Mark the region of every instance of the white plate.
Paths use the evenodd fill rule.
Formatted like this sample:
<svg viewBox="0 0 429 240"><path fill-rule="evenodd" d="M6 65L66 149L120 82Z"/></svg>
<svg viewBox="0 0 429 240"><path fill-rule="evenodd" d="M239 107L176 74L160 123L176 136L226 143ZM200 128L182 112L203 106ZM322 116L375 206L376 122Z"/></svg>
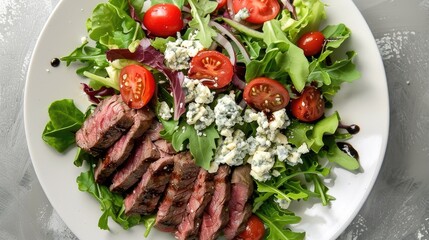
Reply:
<svg viewBox="0 0 429 240"><path fill-rule="evenodd" d="M60 67L54 68L50 66L50 59L67 55L77 46L81 44L81 38L86 36L85 22L95 5L102 0L64 0L59 3L42 32L32 58L27 78L24 113L28 146L36 173L45 192L53 206L72 231L82 240L104 239L102 240L116 239L142 240L144 228L139 226L127 231L123 230L113 222L110 222L111 232L100 230L97 225L100 215L99 204L89 194L80 192L77 187L76 178L83 169L73 166L74 150L68 152L64 155L57 153L42 141L41 135L48 118L47 109L52 101L71 97L82 110L89 104L80 87L81 79L75 74L74 69L66 68L64 62ZM307 239L319 240L334 239L347 227L359 210L366 199L378 174L384 155L388 136L389 110L386 80L383 65L373 37L365 21L351 0L343 0L339 1L329 0L327 9L328 15L328 22L334 24L344 22L353 32L348 48L358 52L356 63L363 77L353 84L345 85L335 99L335 109L339 111L344 122L358 124L362 131L350 141L358 151L363 171L356 175L338 168L333 171L335 180L329 193L337 198L330 207L323 207L319 204L307 204L294 207L299 215L303 217L302 223L296 226L296 230L307 231ZM153 231L148 239L173 239L172 235Z"/></svg>

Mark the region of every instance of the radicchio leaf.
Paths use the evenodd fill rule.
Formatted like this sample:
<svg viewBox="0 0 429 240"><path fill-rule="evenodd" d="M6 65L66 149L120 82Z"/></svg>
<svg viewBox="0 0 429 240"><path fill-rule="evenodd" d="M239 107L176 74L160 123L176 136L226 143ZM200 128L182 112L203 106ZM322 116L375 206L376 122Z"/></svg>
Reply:
<svg viewBox="0 0 429 240"><path fill-rule="evenodd" d="M117 59L127 59L134 60L149 66L157 70L165 75L169 79L171 87L174 100L174 119L178 120L181 115L185 112L185 94L182 88L182 84L184 80L184 74L179 71L175 71L165 66L164 61L164 55L151 46L149 39L143 39L140 43L135 52L132 52L127 49L112 49L107 51L106 54L108 61L113 61Z"/></svg>
<svg viewBox="0 0 429 240"><path fill-rule="evenodd" d="M108 96L111 96L115 94L115 90L113 88L102 86L100 89L96 90L95 90L86 84L84 83L82 83L83 87L83 91L87 94L90 101L96 104L97 104L100 102L100 98Z"/></svg>

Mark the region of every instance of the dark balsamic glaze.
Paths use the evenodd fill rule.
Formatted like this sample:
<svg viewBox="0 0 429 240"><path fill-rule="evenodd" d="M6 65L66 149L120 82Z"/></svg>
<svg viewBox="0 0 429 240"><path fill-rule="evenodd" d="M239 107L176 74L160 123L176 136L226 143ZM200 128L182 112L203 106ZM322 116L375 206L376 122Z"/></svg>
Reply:
<svg viewBox="0 0 429 240"><path fill-rule="evenodd" d="M357 125L356 124L346 125L340 123L338 127L339 128L345 129L348 133L352 134L356 134L360 131L360 127Z"/></svg>
<svg viewBox="0 0 429 240"><path fill-rule="evenodd" d="M58 67L60 64L60 59L56 58L54 58L50 61L52 62L50 63L52 67Z"/></svg>
<svg viewBox="0 0 429 240"><path fill-rule="evenodd" d="M337 146L345 153L350 156L353 157L358 160L359 159L359 155L357 151L355 150L351 144L343 142L337 142Z"/></svg>

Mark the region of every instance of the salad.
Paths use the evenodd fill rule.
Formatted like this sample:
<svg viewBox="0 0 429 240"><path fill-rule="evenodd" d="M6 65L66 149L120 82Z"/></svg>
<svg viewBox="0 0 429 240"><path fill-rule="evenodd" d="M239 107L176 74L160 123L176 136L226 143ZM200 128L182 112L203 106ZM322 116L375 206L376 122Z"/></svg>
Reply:
<svg viewBox="0 0 429 240"><path fill-rule="evenodd" d="M96 6L87 22L88 38L69 55L61 58L64 62L78 66L77 74L84 77L82 87L92 103L84 113L77 109L71 99L58 100L49 107L50 120L46 125L42 138L60 153L75 145L75 134L100 101L118 93L126 104L134 110L149 106L156 114L156 118L163 126L162 137L171 143L176 151L189 151L198 166L214 173L222 163L234 167L246 164L251 166L250 174L256 187L252 197L252 215L245 230L238 237L244 239L305 239L305 233L291 231L290 224L299 224L300 218L288 209L291 202L318 198L323 205L329 205L333 198L323 180L329 177L330 168L338 166L353 171L359 168L357 152L345 141L358 131L358 126L341 123L339 112L327 113L342 83L355 81L360 75L352 61L356 54L352 50L341 56L340 47L352 34L344 24L322 26L326 16L324 3L318 0L303 0L287 1L231 0L225 1L193 0L173 1L111 0ZM126 229L144 223L147 236L155 222L155 216L126 215L124 211L124 196L110 191L108 187L97 183L94 178L94 169L99 159L78 148L74 164L80 167L86 162L88 166L77 179L79 189L93 195L100 203L102 212L98 226L103 229L109 229L108 218L112 219Z"/></svg>

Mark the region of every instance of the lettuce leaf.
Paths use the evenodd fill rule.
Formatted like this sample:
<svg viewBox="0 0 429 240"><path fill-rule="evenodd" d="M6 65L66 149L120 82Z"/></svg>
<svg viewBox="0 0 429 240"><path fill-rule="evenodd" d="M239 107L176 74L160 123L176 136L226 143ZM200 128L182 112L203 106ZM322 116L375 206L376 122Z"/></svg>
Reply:
<svg viewBox="0 0 429 240"><path fill-rule="evenodd" d="M201 43L205 48L209 48L213 40L212 37L216 36L216 32L213 28L209 26L210 18L210 13L214 11L217 6L217 2L213 1L205 0L188 0L189 5L191 6L191 10L192 20L188 23L190 28L198 30L196 37Z"/></svg>

